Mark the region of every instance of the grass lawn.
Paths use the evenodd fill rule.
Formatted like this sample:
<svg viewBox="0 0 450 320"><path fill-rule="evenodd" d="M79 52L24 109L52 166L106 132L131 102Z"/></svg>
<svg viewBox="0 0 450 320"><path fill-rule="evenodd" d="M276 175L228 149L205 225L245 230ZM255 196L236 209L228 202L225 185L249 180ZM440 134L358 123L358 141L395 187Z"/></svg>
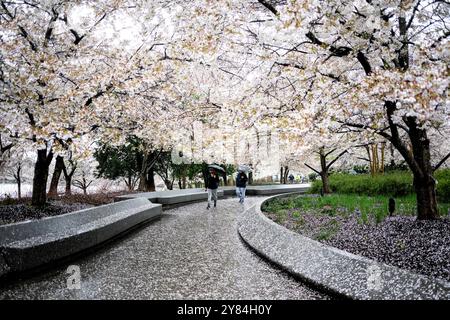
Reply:
<svg viewBox="0 0 450 320"><path fill-rule="evenodd" d="M388 196L371 196L348 194L330 194L322 197L314 196L294 196L286 198L275 199L265 204L263 208L264 211L276 214L278 222L282 222L283 218L289 214L294 218L300 218L301 211L313 211L319 214L325 214L331 216L341 215L345 216L353 213L359 210L362 222L367 222L372 215L377 223L382 221L389 215L388 208ZM394 215L405 215L416 216L416 200L415 195L409 195L395 198L396 204L396 210ZM450 203L439 203L439 212L441 216L446 216L450 208Z"/></svg>

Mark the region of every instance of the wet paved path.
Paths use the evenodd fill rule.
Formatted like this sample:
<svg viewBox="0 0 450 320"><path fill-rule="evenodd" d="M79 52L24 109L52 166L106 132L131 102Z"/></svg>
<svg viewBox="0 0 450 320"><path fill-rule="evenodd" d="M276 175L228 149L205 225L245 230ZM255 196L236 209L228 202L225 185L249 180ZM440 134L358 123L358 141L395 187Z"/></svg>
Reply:
<svg viewBox="0 0 450 320"><path fill-rule="evenodd" d="M326 296L307 287L284 272L271 266L249 250L239 238L236 227L237 216L244 208L234 199L218 200L218 208L207 211L205 202L196 203L165 211L161 219L153 222L91 254L34 277L19 281L0 288L0 299L177 299L326 299ZM65 273L69 264L79 265L81 272L81 290L67 290L66 280L69 275ZM247 199L244 207L249 207L259 199L255 197Z"/></svg>

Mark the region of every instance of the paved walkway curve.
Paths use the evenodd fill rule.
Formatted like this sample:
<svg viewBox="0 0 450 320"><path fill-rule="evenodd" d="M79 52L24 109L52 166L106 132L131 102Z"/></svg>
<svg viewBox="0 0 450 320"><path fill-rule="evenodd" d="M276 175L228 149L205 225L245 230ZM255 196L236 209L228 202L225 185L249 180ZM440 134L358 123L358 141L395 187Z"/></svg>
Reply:
<svg viewBox="0 0 450 320"><path fill-rule="evenodd" d="M250 197L242 207L235 198L218 200L218 208L206 211L204 201L165 211L161 219L155 221L94 253L51 270L37 276L18 281L0 288L0 299L327 299L328 297L307 287L287 274L265 262L246 247L238 236L236 225L236 215L262 198ZM66 284L67 278L66 269L69 264L79 265L81 273L81 290L68 290Z"/></svg>

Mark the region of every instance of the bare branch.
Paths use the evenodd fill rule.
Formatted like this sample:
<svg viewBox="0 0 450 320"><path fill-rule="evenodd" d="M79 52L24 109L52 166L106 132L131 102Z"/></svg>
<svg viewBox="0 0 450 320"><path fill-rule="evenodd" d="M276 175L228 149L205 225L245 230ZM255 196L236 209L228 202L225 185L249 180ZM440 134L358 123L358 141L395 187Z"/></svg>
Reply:
<svg viewBox="0 0 450 320"><path fill-rule="evenodd" d="M257 1L267 9L273 13L274 15L278 16L279 14L275 7L266 0L259 0Z"/></svg>
<svg viewBox="0 0 450 320"><path fill-rule="evenodd" d="M434 166L433 171L435 171L439 169L450 157L450 153L448 153L438 164Z"/></svg>
<svg viewBox="0 0 450 320"><path fill-rule="evenodd" d="M312 167L306 163L303 164L318 174L321 175L321 172L320 172Z"/></svg>
<svg viewBox="0 0 450 320"><path fill-rule="evenodd" d="M341 157L346 153L349 151L345 150L342 152L333 160L326 166L327 170Z"/></svg>

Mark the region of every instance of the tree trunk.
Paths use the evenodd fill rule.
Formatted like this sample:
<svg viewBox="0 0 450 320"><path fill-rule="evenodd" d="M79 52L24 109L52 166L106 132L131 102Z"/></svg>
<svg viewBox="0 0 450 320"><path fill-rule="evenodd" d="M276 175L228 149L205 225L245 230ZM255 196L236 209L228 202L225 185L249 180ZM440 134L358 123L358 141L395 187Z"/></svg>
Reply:
<svg viewBox="0 0 450 320"><path fill-rule="evenodd" d="M390 143L390 152L391 158L390 165L393 169L395 166L395 158L394 160L395 155L394 151L394 147L392 143Z"/></svg>
<svg viewBox="0 0 450 320"><path fill-rule="evenodd" d="M439 218L436 195L436 183L433 174L434 169L431 163L430 141L428 139L426 130L418 127L415 118L408 118L407 123L409 130L409 135L411 143L413 157L419 169L415 168L413 171L414 177L414 187L416 192L417 206L418 220L435 219Z"/></svg>
<svg viewBox="0 0 450 320"><path fill-rule="evenodd" d="M63 172L65 164L64 163L63 157L58 155L56 158L55 166L50 186L48 193L48 197L56 197L57 195L58 189L58 185L60 178L62 172Z"/></svg>
<svg viewBox="0 0 450 320"><path fill-rule="evenodd" d="M16 172L17 177L16 178L18 189L18 199L21 199L21 171L22 167L19 163L19 165Z"/></svg>
<svg viewBox="0 0 450 320"><path fill-rule="evenodd" d="M144 152L141 168L139 176L139 180L138 191L140 191L145 192L147 188L147 181L148 161L148 153L146 152Z"/></svg>
<svg viewBox="0 0 450 320"><path fill-rule="evenodd" d="M182 183L183 189L186 189L187 181L186 176L183 176L182 179Z"/></svg>
<svg viewBox="0 0 450 320"><path fill-rule="evenodd" d="M284 172L283 183L286 184L287 184L288 177L289 171L288 166L285 166L284 168Z"/></svg>
<svg viewBox="0 0 450 320"><path fill-rule="evenodd" d="M385 168L385 150L386 144L387 143L383 142L381 144L381 164L380 171L383 175L384 174Z"/></svg>
<svg viewBox="0 0 450 320"><path fill-rule="evenodd" d="M419 177L414 177L414 187L416 192L417 208L418 219L423 220L438 219L439 215L437 206L435 186L435 179L431 176L427 176L430 178L422 179Z"/></svg>
<svg viewBox="0 0 450 320"><path fill-rule="evenodd" d="M331 193L331 189L329 183L329 175L327 171L326 172L322 172L320 176L321 176L322 184L322 189L324 194L328 194Z"/></svg>
<svg viewBox="0 0 450 320"><path fill-rule="evenodd" d="M169 180L170 179L165 179L164 182L168 190L172 190L173 188L173 181Z"/></svg>
<svg viewBox="0 0 450 320"><path fill-rule="evenodd" d="M71 194L72 175L69 175L65 176L65 184L66 182L65 189L65 194L66 196L70 196Z"/></svg>
<svg viewBox="0 0 450 320"><path fill-rule="evenodd" d="M180 189L186 189L186 176L180 176L178 179L179 190Z"/></svg>
<svg viewBox="0 0 450 320"><path fill-rule="evenodd" d="M365 147L366 151L368 155L369 167L370 173L372 177L374 175L373 164L372 158L370 150L370 146L368 145L366 146Z"/></svg>
<svg viewBox="0 0 450 320"><path fill-rule="evenodd" d="M407 145L402 141L399 134L397 125L393 122L393 117L396 110L396 103L393 101L385 101L386 112L391 134L390 140L394 146L399 152L405 160L413 174L414 178L414 186L416 194L417 204L417 216L419 220L439 219L435 187L436 183L433 175L434 169L431 163L430 141L428 140L426 129L422 128L418 125L416 117L403 117L403 120L406 124L408 128L407 132L409 138L410 150Z"/></svg>
<svg viewBox="0 0 450 320"><path fill-rule="evenodd" d="M18 199L20 200L22 198L21 195L21 182L20 178L17 182L18 188Z"/></svg>
<svg viewBox="0 0 450 320"><path fill-rule="evenodd" d="M148 172L146 179L146 191L154 191L156 190L155 186L154 175L154 170L152 169L151 168Z"/></svg>
<svg viewBox="0 0 450 320"><path fill-rule="evenodd" d="M44 206L46 203L46 188L48 177L49 170L49 166L52 160L53 156L52 150L47 156L47 149L38 149L37 152L37 160L35 164L34 171L33 183L32 198L32 206Z"/></svg>
<svg viewBox="0 0 450 320"><path fill-rule="evenodd" d="M123 179L127 187L128 191L133 191L134 187L132 176L130 173L126 179L125 178Z"/></svg>
<svg viewBox="0 0 450 320"><path fill-rule="evenodd" d="M139 181L138 190L139 191L145 192L146 190L146 182L147 184L146 178L146 174L140 173Z"/></svg>
<svg viewBox="0 0 450 320"><path fill-rule="evenodd" d="M329 176L328 167L326 161L326 156L323 149L321 149L319 155L320 153L321 170L320 174L322 182L322 189L324 194L328 194L331 193L331 189L329 183Z"/></svg>
<svg viewBox="0 0 450 320"><path fill-rule="evenodd" d="M87 195L87 192L88 184L86 179L83 175L82 179L82 183L80 183L82 187L83 193L85 195Z"/></svg>
<svg viewBox="0 0 450 320"><path fill-rule="evenodd" d="M66 182L65 189L65 194L66 196L70 196L72 193L71 194L72 179L74 174L77 167L77 166L73 161L69 160L69 162L71 165L71 171L69 172L68 173L67 168L64 164L63 171L63 172L65 179L65 184Z"/></svg>
<svg viewBox="0 0 450 320"><path fill-rule="evenodd" d="M280 184L283 184L283 176L284 178L283 171L283 167L281 167L280 170Z"/></svg>
<svg viewBox="0 0 450 320"><path fill-rule="evenodd" d="M376 144L372 144L372 157L374 166L373 167L373 175L375 175L379 172L379 168L378 151L378 145Z"/></svg>

